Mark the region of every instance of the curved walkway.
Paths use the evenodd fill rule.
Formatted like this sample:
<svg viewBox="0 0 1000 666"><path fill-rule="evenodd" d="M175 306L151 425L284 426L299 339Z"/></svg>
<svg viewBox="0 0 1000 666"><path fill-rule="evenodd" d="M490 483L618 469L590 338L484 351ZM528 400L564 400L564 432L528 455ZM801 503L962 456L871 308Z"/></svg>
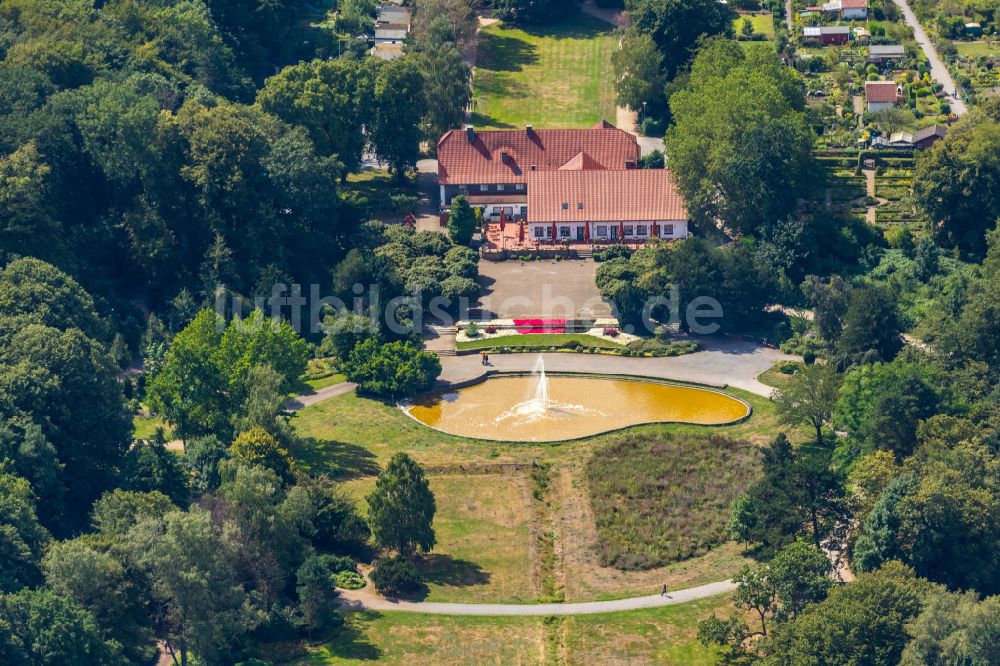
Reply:
<svg viewBox="0 0 1000 666"><path fill-rule="evenodd" d="M674 357L632 357L579 353L541 353L547 371L634 375L701 384L717 387L732 386L765 397L770 397L773 388L758 381L757 377L781 360L800 360L800 358L753 342L737 338L705 339L701 351ZM470 383L496 372L524 372L532 370L538 355L531 353L491 354L489 367L482 366L479 355L470 355L442 358L442 371L439 380L443 385Z"/></svg>
<svg viewBox="0 0 1000 666"><path fill-rule="evenodd" d="M605 601L569 603L515 604L420 602L399 601L382 598L368 588L361 590L340 590L341 606L348 610L399 611L431 614L477 616L537 616L594 614L642 609L680 604L716 595L733 590L738 586L730 580L726 580L670 592L667 596L653 595Z"/></svg>

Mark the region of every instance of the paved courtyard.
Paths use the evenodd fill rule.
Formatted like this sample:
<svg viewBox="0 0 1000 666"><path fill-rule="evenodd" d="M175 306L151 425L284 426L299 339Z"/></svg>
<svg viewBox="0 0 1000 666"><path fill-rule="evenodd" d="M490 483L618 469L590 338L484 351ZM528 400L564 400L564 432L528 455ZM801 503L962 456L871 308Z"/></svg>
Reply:
<svg viewBox="0 0 1000 666"><path fill-rule="evenodd" d="M481 261L479 265L481 290L480 310L472 313L474 317L501 319L538 317L556 318L611 317L611 307L601 297L594 281L598 264L591 259L558 261L548 260L526 262L511 260L501 262Z"/></svg>

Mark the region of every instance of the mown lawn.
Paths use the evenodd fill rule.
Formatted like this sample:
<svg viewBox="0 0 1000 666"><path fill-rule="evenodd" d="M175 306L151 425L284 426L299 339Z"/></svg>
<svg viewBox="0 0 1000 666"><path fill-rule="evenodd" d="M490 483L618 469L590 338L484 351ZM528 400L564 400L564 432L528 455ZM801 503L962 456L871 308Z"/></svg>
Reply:
<svg viewBox="0 0 1000 666"><path fill-rule="evenodd" d="M459 350L486 349L501 347L546 346L558 347L575 341L584 347L607 348L618 349L624 347L619 343L607 340L586 334L564 333L560 334L554 333L552 334L519 334L490 338L486 338L457 342L455 347Z"/></svg>
<svg viewBox="0 0 1000 666"><path fill-rule="evenodd" d="M318 390L325 387L341 383L346 381L346 376L342 374L333 374L326 377L316 379L306 380L305 383L314 390Z"/></svg>
<svg viewBox="0 0 1000 666"><path fill-rule="evenodd" d="M628 569L655 567L701 555L727 541L726 530L729 505L759 475L759 449L750 443L706 434L677 434L627 433L609 437L610 441L595 451L587 466L586 477L599 543L599 554L602 565Z"/></svg>
<svg viewBox="0 0 1000 666"><path fill-rule="evenodd" d="M959 41L955 41L954 44L959 54L967 58L974 59L980 56L1000 56L1000 42L978 41L971 41L967 42Z"/></svg>
<svg viewBox="0 0 1000 666"><path fill-rule="evenodd" d="M537 601L537 591L532 581L530 551L531 497L526 473L506 474L446 474L429 476L429 486L434 495L437 509L433 523L437 543L432 552L417 560L428 588L424 600L470 603L531 603ZM346 481L342 486L348 496L355 498L362 513L368 511L364 497L374 488L373 476Z"/></svg>
<svg viewBox="0 0 1000 666"><path fill-rule="evenodd" d="M615 122L616 110L611 54L616 44L611 25L587 15L577 14L559 24L518 29L499 23L481 29L474 81L474 112L471 120L478 128L522 128L528 123L537 128L587 128L603 118Z"/></svg>
<svg viewBox="0 0 1000 666"><path fill-rule="evenodd" d="M553 663L580 664L661 664L673 666L699 666L717 663L718 653L699 644L696 638L698 621L714 613L728 616L731 606L731 596L726 594L677 606L606 614L547 618L539 617L471 617L397 613L360 612L347 614L345 626L325 644L314 647L310 655L301 661L301 665L335 665L377 660L381 664L503 664L507 665Z"/></svg>
<svg viewBox="0 0 1000 666"><path fill-rule="evenodd" d="M742 34L743 19L749 19L754 29L754 34L763 34L769 39L774 39L775 32L772 14L741 14L734 20L733 25L734 30L737 35Z"/></svg>

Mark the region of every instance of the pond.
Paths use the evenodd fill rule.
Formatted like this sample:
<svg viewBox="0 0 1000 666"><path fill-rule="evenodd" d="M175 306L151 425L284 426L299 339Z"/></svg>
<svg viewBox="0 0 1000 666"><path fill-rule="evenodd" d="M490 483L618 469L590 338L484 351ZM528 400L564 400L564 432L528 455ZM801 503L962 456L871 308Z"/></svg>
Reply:
<svg viewBox="0 0 1000 666"><path fill-rule="evenodd" d="M490 440L536 442L571 440L639 424L668 422L707 425L720 425L738 421L749 415L751 409L746 403L718 391L653 381L595 376L549 376L537 370L531 375L493 377L472 386L422 396L401 406L411 417L428 426L453 435Z"/></svg>

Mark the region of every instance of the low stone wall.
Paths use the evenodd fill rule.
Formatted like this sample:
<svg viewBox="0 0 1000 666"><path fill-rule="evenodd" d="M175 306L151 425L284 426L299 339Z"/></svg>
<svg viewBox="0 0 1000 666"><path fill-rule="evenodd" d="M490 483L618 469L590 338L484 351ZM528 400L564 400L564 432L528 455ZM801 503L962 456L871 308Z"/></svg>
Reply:
<svg viewBox="0 0 1000 666"><path fill-rule="evenodd" d="M518 260L529 257L535 260L570 259L580 259L576 249L570 248L540 248L536 249L526 248L524 249L513 249L492 251L484 250L481 253L481 259L489 261L495 261Z"/></svg>

